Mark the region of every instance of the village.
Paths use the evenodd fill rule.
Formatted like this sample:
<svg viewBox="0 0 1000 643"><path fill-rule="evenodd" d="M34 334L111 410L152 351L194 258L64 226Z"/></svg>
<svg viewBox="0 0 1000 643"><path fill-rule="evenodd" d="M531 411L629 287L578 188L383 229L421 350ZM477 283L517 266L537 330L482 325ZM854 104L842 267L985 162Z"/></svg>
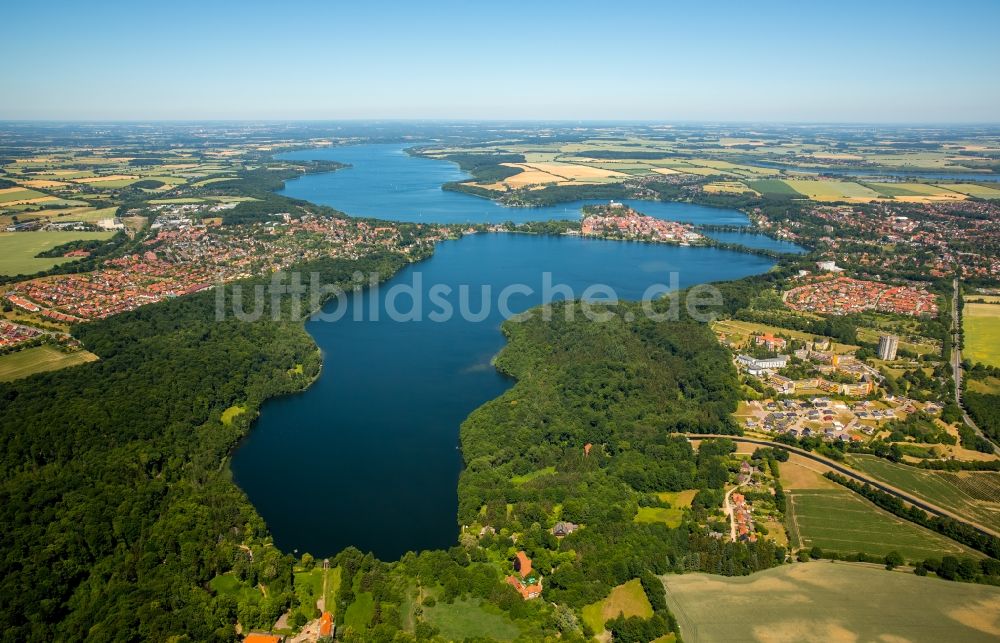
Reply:
<svg viewBox="0 0 1000 643"><path fill-rule="evenodd" d="M4 293L6 300L20 310L54 322L73 323L103 318L133 310L144 305L210 288L216 284L287 269L293 265L325 257L359 258L377 248L396 248L409 252L413 247L403 248L398 229L388 226L377 226L361 221L307 215L294 219L287 212L266 223L227 227L193 218L190 206L171 206L155 218L149 238L142 242L143 251L106 260L94 272L44 277L13 284Z"/></svg>
<svg viewBox="0 0 1000 643"><path fill-rule="evenodd" d="M644 215L621 203L612 201L607 205L585 207L581 228L581 235L608 238L649 241L685 245L705 243L705 237L694 231L693 225L660 219Z"/></svg>
<svg viewBox="0 0 1000 643"><path fill-rule="evenodd" d="M839 276L807 276L801 278L806 284L792 288L784 294L785 303L794 310L825 314L845 315L869 310L911 316L938 316L938 307L935 295L921 287L894 285ZM828 262L820 262L822 269L838 272L835 264Z"/></svg>

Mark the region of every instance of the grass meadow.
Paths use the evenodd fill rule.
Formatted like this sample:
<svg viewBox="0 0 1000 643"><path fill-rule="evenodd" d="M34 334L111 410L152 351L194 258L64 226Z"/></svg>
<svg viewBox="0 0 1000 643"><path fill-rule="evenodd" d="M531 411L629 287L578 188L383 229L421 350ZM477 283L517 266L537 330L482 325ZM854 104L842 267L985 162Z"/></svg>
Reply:
<svg viewBox="0 0 1000 643"><path fill-rule="evenodd" d="M964 356L975 362L979 362L996 367L1000 367L1000 305L990 304L966 303L963 309Z"/></svg>
<svg viewBox="0 0 1000 643"><path fill-rule="evenodd" d="M0 356L0 381L10 381L22 378L37 373L57 370L97 360L97 356L87 351L79 351L71 353L64 353L51 346L43 345Z"/></svg>
<svg viewBox="0 0 1000 643"><path fill-rule="evenodd" d="M66 258L35 258L37 254L49 249L75 240L106 239L112 236L112 232L45 231L33 231L31 232L0 232L0 274L7 275L30 274L46 270L56 265L71 260Z"/></svg>
<svg viewBox="0 0 1000 643"><path fill-rule="evenodd" d="M583 620L593 631L598 633L604 631L605 622L622 614L627 617L634 616L647 619L653 615L653 609L643 589L639 579L634 579L612 589L608 596L604 599L584 607L582 611Z"/></svg>

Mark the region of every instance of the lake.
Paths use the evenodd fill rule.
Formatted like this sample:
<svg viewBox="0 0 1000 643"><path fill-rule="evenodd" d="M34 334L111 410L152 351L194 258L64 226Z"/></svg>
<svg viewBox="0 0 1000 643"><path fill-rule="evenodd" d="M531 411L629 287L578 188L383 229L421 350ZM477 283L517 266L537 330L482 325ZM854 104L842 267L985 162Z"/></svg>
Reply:
<svg viewBox="0 0 1000 643"><path fill-rule="evenodd" d="M430 223L486 223L540 221L555 219L579 219L582 206L605 201L581 201L536 208L510 207L468 194L441 190L442 184L471 178L451 162L408 155L404 150L412 144L371 144L303 150L281 154L278 158L290 160L325 160L346 163L352 167L330 173L310 174L288 181L280 194L329 206L355 216L374 217L388 220ZM686 203L637 200L624 200L626 204L647 215L663 219L698 224L749 226L749 218L740 211ZM751 247L798 253L805 250L792 243L758 235L743 235L740 241ZM723 240L718 233L712 232L707 235Z"/></svg>
<svg viewBox="0 0 1000 643"><path fill-rule="evenodd" d="M446 548L456 543L457 482L461 467L458 436L460 424L472 410L505 391L513 383L496 372L490 361L505 344L499 327L505 316L497 304L501 289L519 283L533 291L510 298L507 312L521 312L553 298L543 293L543 273L551 271L551 283L565 285L579 298L592 283L608 284L621 299L639 300L651 284L671 284L670 273L676 273L678 287L763 273L774 264L769 258L719 249L522 234L480 234L438 244L432 258L406 268L380 287L375 295L377 322L364 303L349 301L343 310L331 301L324 310L345 312L338 321L310 320L305 326L323 352L324 364L320 378L303 393L266 401L252 430L230 461L233 476L265 519L280 549L326 557L352 545L388 560L411 550ZM354 215L424 222L521 221L579 217L582 203L530 209L504 207L474 196L440 190L440 183L466 178L453 163L407 156L400 145L363 145L288 153L285 158L326 158L353 164L351 168L289 181L284 194L328 205ZM747 217L741 212L680 203L632 201L633 207L653 216L696 223L746 225ZM457 313L445 321L432 321L429 288L435 284L470 291L469 312L482 314L477 322ZM400 322L389 319L389 304L402 311L411 310L406 295L389 301L393 288L413 283L416 278L424 283L418 298L424 311L419 321ZM795 245L748 233L714 233L727 241L748 242L795 250ZM492 296L482 297L482 287L492 288ZM493 304L484 312L483 300Z"/></svg>
<svg viewBox="0 0 1000 643"><path fill-rule="evenodd" d="M324 353L323 374L306 392L267 401L252 431L235 453L231 464L234 477L266 521L280 549L326 557L351 544L385 559L395 559L407 551L449 547L456 542L457 481L461 466L458 439L459 425L472 410L506 390L513 383L496 372L489 361L504 346L500 312L494 305L482 321L465 321L459 314L447 321L394 322L387 318L386 294L396 284L411 284L418 273L425 287L443 283L457 292L462 285L471 286L471 312L481 311L481 286L490 286L495 297L508 284L523 283L536 292L511 298L510 308L517 313L542 302L542 271L552 271L552 283L568 285L578 297L592 283L609 284L622 299L639 300L649 285L668 282L671 271L677 271L681 287L709 281L735 279L767 271L774 263L765 257L717 249L520 234L481 234L439 244L432 258L406 268L379 288L379 321L355 321L351 301L339 322L309 321L306 327ZM400 298L398 310L410 310L405 298ZM426 295L421 298L425 312L432 308Z"/></svg>

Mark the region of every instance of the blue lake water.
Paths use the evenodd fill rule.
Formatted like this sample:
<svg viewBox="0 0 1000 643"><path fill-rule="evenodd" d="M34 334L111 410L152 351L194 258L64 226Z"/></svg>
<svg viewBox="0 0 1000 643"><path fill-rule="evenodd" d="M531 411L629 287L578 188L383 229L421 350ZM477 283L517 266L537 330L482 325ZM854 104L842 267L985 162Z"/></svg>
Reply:
<svg viewBox="0 0 1000 643"><path fill-rule="evenodd" d="M651 284L669 284L672 270L678 273L680 287L762 273L774 264L768 258L718 249L516 234L481 234L439 244L433 258L406 268L379 288L379 321L355 321L352 301L340 321L309 321L306 328L324 352L324 369L318 380L306 392L266 402L252 431L234 455L231 465L235 481L244 489L269 526L279 547L324 557L351 545L391 560L407 551L449 547L456 542L457 479L462 465L457 441L460 422L476 407L502 393L512 382L496 373L489 360L505 345L499 326L503 317L495 304L482 321L466 321L459 314L444 322L431 321L428 313L435 309L425 293L429 285L470 286L472 313L481 311L481 287L491 286L494 300L504 286L523 283L535 293L511 297L509 308L515 313L542 303L543 271L552 271L552 283L568 285L578 298L591 283L610 285L621 299L639 300ZM412 284L417 274L424 284L423 321L397 322L387 318L386 296L394 286ZM400 296L396 310L409 312L409 299Z"/></svg>
<svg viewBox="0 0 1000 643"><path fill-rule="evenodd" d="M462 464L458 444L459 425L472 410L506 390L513 383L496 372L489 361L505 345L499 327L507 312L521 312L553 298L544 294L544 272L551 272L550 283L568 286L573 297L584 297L588 286L605 283L622 299L639 300L653 284L687 286L763 273L774 264L769 258L719 249L519 234L481 234L439 244L431 259L407 267L360 302L349 300L339 321L310 320L305 326L323 352L324 368L318 380L303 393L266 401L252 431L232 457L232 473L266 521L280 549L328 556L350 545L391 560L408 551L448 547L456 542L457 481ZM579 216L580 204L537 209L506 208L472 196L440 191L440 183L464 178L451 163L408 157L399 145L368 145L289 154L298 158L330 158L354 164L352 168L329 174L307 176L288 183L285 194L333 206L350 214L411 221L506 221ZM748 221L741 212L690 205L639 201L632 206L651 215L692 222L742 225ZM461 310L457 294L465 286L471 294L468 309L479 320L457 313L445 321L434 321L430 314L441 309L428 293L431 285L450 287L453 310ZM392 297L394 288L422 281L420 320L396 322L387 315L390 304L402 312L413 312L408 296ZM509 298L506 311L499 309L499 293L511 284L522 284L532 291ZM378 320L369 311L355 317L371 295ZM491 288L490 307L484 313L482 287ZM720 233L740 242L754 235ZM340 310L335 300L325 310ZM765 237L760 243L782 243Z"/></svg>
<svg viewBox="0 0 1000 643"><path fill-rule="evenodd" d="M579 218L582 206L600 201L581 201L536 208L509 207L472 195L442 190L441 184L470 178L452 162L409 156L403 144L370 144L305 150L281 154L279 158L291 160L326 160L347 163L350 167L332 173L312 174L288 181L281 193L287 196L330 206L354 216L371 217L400 221L432 223L486 223L538 221ZM731 225L749 225L749 218L743 213L734 209L716 208L687 203L634 200L624 201L636 210L653 217L696 224ZM750 247L771 249L786 252L803 252L802 248L788 242L771 239L763 235L743 235L741 241ZM716 232L708 235L719 238Z"/></svg>

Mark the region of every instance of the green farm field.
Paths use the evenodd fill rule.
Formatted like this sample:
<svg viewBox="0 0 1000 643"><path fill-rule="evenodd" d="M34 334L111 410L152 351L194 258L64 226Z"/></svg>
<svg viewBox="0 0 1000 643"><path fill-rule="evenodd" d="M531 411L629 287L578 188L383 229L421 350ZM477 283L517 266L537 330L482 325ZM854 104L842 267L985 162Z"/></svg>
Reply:
<svg viewBox="0 0 1000 643"><path fill-rule="evenodd" d="M886 512L845 488L838 487L826 489L803 489L788 491L788 510L786 518L792 547L807 548L818 547L826 551L835 551L842 554L861 552L881 557L895 549L908 561L915 561L947 555L981 557L979 553L956 542Z"/></svg>
<svg viewBox="0 0 1000 643"><path fill-rule="evenodd" d="M71 260L64 258L36 258L35 255L50 248L76 240L105 239L112 237L113 232L41 231L31 232L0 232L0 274L7 275L31 274L48 269L56 265Z"/></svg>
<svg viewBox="0 0 1000 643"><path fill-rule="evenodd" d="M964 339L964 356L975 362L980 362L991 366L1000 367L1000 305L994 304L983 304L969 303L964 306L962 315Z"/></svg>
<svg viewBox="0 0 1000 643"><path fill-rule="evenodd" d="M791 188L800 194L817 201L867 201L880 198L881 194L869 188L857 183L845 181L796 179L787 179L783 181Z"/></svg>
<svg viewBox="0 0 1000 643"><path fill-rule="evenodd" d="M968 472L950 473L921 469L891 462L874 456L864 455L851 455L848 462L851 466L877 479L909 492L918 497L976 521L985 527L1000 532L1000 472Z"/></svg>
<svg viewBox="0 0 1000 643"><path fill-rule="evenodd" d="M1000 189L993 187L972 183L961 183L959 184L937 184L942 188L975 197L986 199L1000 199Z"/></svg>
<svg viewBox="0 0 1000 643"><path fill-rule="evenodd" d="M896 571L890 572L877 567L839 562L822 561L781 566L743 577L725 577L699 573L664 576L668 606L678 620L682 638L687 643L715 641L742 641L768 643L799 641L810 642L908 641L913 643L945 641L994 642L1000 635L1000 587L953 582Z"/></svg>
<svg viewBox="0 0 1000 643"><path fill-rule="evenodd" d="M56 370L98 360L97 356L87 351L79 351L71 353L64 353L50 346L43 345L0 356L0 381L10 381L38 373Z"/></svg>

